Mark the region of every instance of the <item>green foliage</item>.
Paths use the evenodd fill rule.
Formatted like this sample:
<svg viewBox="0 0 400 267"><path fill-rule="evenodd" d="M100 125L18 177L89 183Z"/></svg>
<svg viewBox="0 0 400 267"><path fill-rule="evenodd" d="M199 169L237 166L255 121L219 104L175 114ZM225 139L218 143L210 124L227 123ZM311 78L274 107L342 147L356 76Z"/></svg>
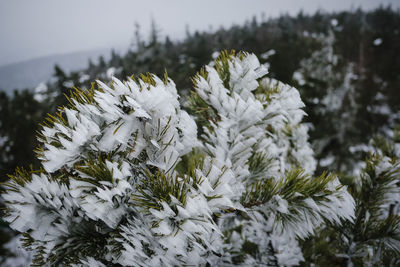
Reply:
<svg viewBox="0 0 400 267"><path fill-rule="evenodd" d="M158 171L154 174L147 170L146 169L145 174L146 179L143 180L143 184L138 186L139 195L133 195L132 198L136 203L146 211L153 209L162 210L161 202L171 203L172 199L173 198L179 201L184 206L186 202L186 196L188 189L187 185L178 181L182 178L178 177L173 177L161 171Z"/></svg>
<svg viewBox="0 0 400 267"><path fill-rule="evenodd" d="M250 174L246 179L250 182L255 180L256 181L263 177L265 172L270 168L272 163L272 159L267 156L264 152L255 152L257 153L253 153L249 159L249 168Z"/></svg>
<svg viewBox="0 0 400 267"><path fill-rule="evenodd" d="M398 213L398 201L397 197L400 191L400 163L378 154L379 155L371 155L366 160L366 166L360 176L359 179L355 178L355 182L360 184L351 191L356 203L356 216L354 222L346 222L343 227L328 227L319 232L318 237L307 240L303 245L305 253L306 263L303 265L308 266L312 262L319 265L335 266L338 265L353 264L356 266L362 266L368 264L375 266L397 266L399 263L400 251L399 247L400 237L400 217Z"/></svg>
<svg viewBox="0 0 400 267"><path fill-rule="evenodd" d="M108 182L113 183L114 181L113 175L113 171L108 168L106 164L105 160L100 157L93 159L89 157L88 160L83 161L81 164L76 164L75 169L79 174L72 178L79 180L87 182L96 186L102 186L101 182Z"/></svg>
<svg viewBox="0 0 400 267"><path fill-rule="evenodd" d="M37 146L37 141L35 137L35 131L39 129L38 125L44 114L44 111L40 103L35 100L32 93L25 91L20 93L16 91L12 99L3 92L0 93L0 137L2 140L0 143L0 182L5 181L7 173L11 173L18 166L29 167L30 163L38 167L38 161L34 159L33 149Z"/></svg>
<svg viewBox="0 0 400 267"><path fill-rule="evenodd" d="M370 138L392 126L399 120L393 115L400 107L398 69L400 43L399 34L400 17L399 12L389 7L382 7L366 12L359 10L331 14L318 12L313 15L299 14L293 17L285 16L261 22L254 20L243 25L217 31L213 33L189 33L183 42L161 41L154 23L150 42L144 42L137 30L135 48L123 56L113 52L109 61L100 58L98 64L91 63L83 73L90 75L86 81L81 80L81 72L66 72L56 65L54 71L54 82L48 82L49 91L45 101L39 103L30 92L15 93L12 97L0 92L0 181L5 181L7 173L16 172L10 178L21 186L30 180L33 173L42 173L32 150L38 145L34 135L39 122L45 118L45 114L59 112L54 116L48 116L42 125L66 124L63 109L56 110L61 105L73 108L76 102L81 104L92 103L96 87L88 81L100 78L105 79L107 70L112 67L116 68L115 76L120 78L135 73L145 73L150 70L159 75L165 74L165 68L185 95L193 82L196 87L196 77L208 78L204 68L190 81L196 70L211 60L212 52L223 49L248 50L259 56L269 49L274 49L277 53L267 58L270 75L284 82L293 84L293 73L301 67L301 62L323 47L320 36L332 31L335 37L332 49L339 58L337 65L332 66L333 79L327 82L325 76L309 77L304 85L300 86L309 121L316 127L311 133L312 141L322 141L322 149L317 151L317 158L322 160L327 156L334 156L336 161L330 165L318 167L317 174L329 169L338 172L342 183L348 185L357 205L356 218L353 223L347 222L344 227L330 226L321 230L315 238L307 240L303 245L306 263L330 266L346 265L350 262L346 257L354 244L357 253L352 256L353 265L373 264L387 266L399 264L396 260L399 256L397 249L399 220L390 207L381 208L390 199L383 197L392 190L400 169L395 161L398 157L394 144L399 142L399 132L395 131L392 142L383 137L375 137L373 146L379 148L380 153L389 157L394 168L382 173L377 173L377 165L383 160L378 156L370 156L361 175L353 177L354 163L366 156L365 152L350 153L349 148L354 145L367 143ZM241 199L243 206L251 207L271 200L276 193L288 202L291 214L299 214L305 210L311 214L310 208L303 205L305 200L326 185L334 176L325 174L312 178L297 170L287 173L282 180L262 176L271 166L269 157L262 152L252 153L249 163L248 187ZM184 204L189 187L199 185L201 181L190 180L196 167L202 168L205 153L196 149L177 164L180 181L165 173L149 169L144 174L151 178L140 186L143 194L132 199L145 209L161 209L160 201L172 202L172 197ZM344 98L342 109L335 112L321 111L321 100L327 95L328 87L340 87L350 64L357 79L352 82L354 103L348 97ZM87 177L83 180L97 186L102 181L112 181L112 173L105 165L106 157L95 154L88 160L77 163L76 169ZM188 99L188 107L201 125L212 131L211 123L220 121L217 111L209 105L195 92ZM65 265L73 262L71 255L81 250L83 254L92 255L100 253L106 244L95 236L88 236L85 240L99 244L94 251L86 251L85 244L74 250L77 241L68 241L72 249L65 248ZM235 53L225 50L216 61L215 66L225 87L229 89L229 60ZM254 93L261 102L269 103L279 87L270 88L260 86ZM244 262L244 255L259 253L251 241L246 240L242 255L238 257L237 262ZM59 182L66 183L69 178L78 179L75 173L60 171L56 176ZM146 84L154 85L154 78L150 74L139 76ZM390 114L383 114L372 107L379 107L387 104ZM384 42L378 46L373 45L373 41L380 37ZM287 217L282 213L281 220L297 220L295 216ZM344 114L346 118L356 118L346 124L340 117ZM340 25L336 28L331 26L331 19L336 19ZM313 197L314 202L324 199L324 195ZM39 256L35 261L38 265L43 264ZM71 82L75 87L71 90L66 85ZM43 148L37 147L37 154L41 154ZM268 127L266 131L273 133L272 127ZM293 129L287 128L288 137ZM376 99L379 93L384 99ZM338 118L339 123L332 123ZM200 127L199 136L203 133Z"/></svg>
<svg viewBox="0 0 400 267"><path fill-rule="evenodd" d="M219 116L216 110L205 102L198 94L197 92L193 91L192 90L190 98L188 100L188 108L192 115L194 115L199 123L211 131L212 131L211 123L215 123L215 122L219 121ZM201 136L202 130L202 129L200 129L199 133Z"/></svg>
<svg viewBox="0 0 400 267"><path fill-rule="evenodd" d="M265 179L249 184L244 194L242 195L241 202L244 207L248 207L259 206L270 201L275 197L278 196L287 201L288 205L288 211L281 212L277 217L278 220L281 220L283 225L290 223L300 222L305 213L308 216L316 216L312 214L319 212L313 206L308 204L306 200L312 199L315 203L320 204L327 200L332 193L339 190L343 186L339 184L336 188L329 189L327 185L336 179L336 176L332 174L328 175L324 174L318 177L312 178L299 169L289 172L282 180L276 180L272 178Z"/></svg>

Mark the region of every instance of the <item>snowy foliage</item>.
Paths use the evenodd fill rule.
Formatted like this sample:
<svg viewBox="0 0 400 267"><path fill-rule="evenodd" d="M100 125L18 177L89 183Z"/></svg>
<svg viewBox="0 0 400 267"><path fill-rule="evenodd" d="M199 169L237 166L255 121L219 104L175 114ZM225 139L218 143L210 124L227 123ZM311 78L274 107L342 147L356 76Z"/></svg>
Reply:
<svg viewBox="0 0 400 267"><path fill-rule="evenodd" d="M328 227L322 230L312 242L306 244L305 249L308 259L313 261L318 266L329 264L333 261L348 266L398 266L400 263L400 193L400 162L396 159L385 156L377 152L377 154L369 156L359 176L355 180L355 184L351 191L356 203L355 214L356 217L354 221L345 223L342 227ZM321 247L325 247L323 254Z"/></svg>
<svg viewBox="0 0 400 267"><path fill-rule="evenodd" d="M336 225L354 218L354 200L334 174L312 177L316 164L308 142L307 127L301 123L304 105L296 89L266 77L267 70L253 54L222 52L213 64L205 67L193 78L194 91L188 103L194 118L180 107L177 91L172 80L166 77L162 79L150 74L128 79L125 83L115 79L108 85L98 81L96 86L86 90L77 89L71 93L70 105L62 108L44 124L39 138L42 144L36 152L44 168L28 171L19 168L8 184L7 192L4 196L8 209L7 220L12 228L23 233L25 246L35 251L34 264L104 266L108 264L119 264L127 266L234 265L284 266L296 265L304 259L298 241L306 238L327 222Z"/></svg>
<svg viewBox="0 0 400 267"><path fill-rule="evenodd" d="M293 79L304 89L302 91L312 106L311 113L311 121L318 122L318 125L313 125L315 129L313 139L313 147L317 155L319 165L324 168L328 168L335 165L335 171L344 171L355 174L359 173L360 169L356 167L358 163L352 162L349 156L344 164L341 158L349 155L349 145L354 146L354 143L350 144L349 136L357 120L356 112L359 106L355 84L359 77L355 73L354 63L344 63L342 57L335 53L335 34L331 31L326 35L322 35L317 38L321 44L321 49L314 52L310 58L303 59L300 63L300 68L293 75ZM340 157L334 155L340 154Z"/></svg>
<svg viewBox="0 0 400 267"><path fill-rule="evenodd" d="M29 266L32 260L32 254L30 251L26 251L22 246L22 244L20 240L21 236L17 235L17 236L12 237L8 242L3 245L3 248L7 249L9 254L10 255L2 255L0 256L0 260L1 266L6 267L24 267Z"/></svg>

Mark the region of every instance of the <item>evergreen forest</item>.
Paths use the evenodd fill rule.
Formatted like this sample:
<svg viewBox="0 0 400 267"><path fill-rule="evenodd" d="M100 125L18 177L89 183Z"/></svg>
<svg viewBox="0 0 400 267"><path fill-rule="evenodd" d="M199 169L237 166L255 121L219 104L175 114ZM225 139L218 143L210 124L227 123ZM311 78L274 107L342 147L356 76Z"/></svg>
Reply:
<svg viewBox="0 0 400 267"><path fill-rule="evenodd" d="M275 18L255 17L243 24L206 32L187 32L185 39L177 41L163 36L155 22L150 33L143 33L138 24L131 30L132 42L128 51L122 55L112 50L109 61L103 57L89 61L86 69L67 72L55 64L52 79L33 88L16 88L12 95L0 90L0 181L2 185L0 228L0 265L12 266L10 262L19 262L22 266L33 259L33 264L107 266L143 266L191 264L226 264L252 266L400 266L400 10L382 6L372 11L355 10L332 13L319 11L314 14L281 15ZM60 148L46 136L42 129L53 129L61 120L62 106L84 113L78 104L94 102L104 110L103 103L92 98L96 93L116 98L115 90L128 90L119 83L130 76L138 87L176 86L177 93L168 94L176 110L177 121L168 121L164 129L175 129L186 149L178 164L171 164L188 188L185 196L169 194L167 203L173 203L172 195L182 203L195 199L194 188L204 193L212 214L192 215L187 220L196 222L210 217L212 225L224 222L223 232L226 238L221 243L237 242L240 246L226 248L226 258L215 252L212 241L196 242L209 234L205 222L203 235L192 232L193 240L183 247L192 253L183 256L178 252L164 255L168 260L154 258L163 249L147 245L154 241L141 240L144 252L140 254L134 244L130 249L138 254L134 260L123 254L133 253L120 244L108 243L99 237L99 246L113 246L126 249L118 259L105 259L95 253L96 247L87 246L88 254L76 260L69 248L58 248L54 254L48 252L46 245L35 243L35 230L18 236L28 248L39 251L34 255L17 251L16 231L10 229L9 210L5 207L16 203L10 192L31 182L45 171L51 170L52 159L45 153L52 146ZM214 162L222 146L216 133L224 130L222 121L237 118L250 121L251 116L227 114L213 102L212 93L218 82L234 91L239 80L233 80L236 65L255 73L254 80L260 83L247 92L255 102L283 105L270 114L268 108L249 105L248 109L264 114L265 122L257 130L268 132L287 143L284 166L274 164L261 149L273 154L275 150L264 147L255 130L250 133L247 128L237 128L245 136L242 141L252 149L248 157L240 155L229 160L232 175L241 179L243 191L238 190L227 180L226 184L232 187L232 192L241 192L239 200L233 197L222 204L211 204L213 198L220 198L197 188L203 183L184 179L197 172L210 173L209 181L214 190L218 191L219 182L212 183L212 167L223 171L223 167ZM115 154L83 159L90 169L65 164L57 169L57 177L101 171L102 167L112 169L114 173L124 173L124 163L110 167ZM257 233L268 235L266 244L257 244L253 230L262 229L247 217L255 218L260 204L270 203L267 217L282 221L281 232L302 232L288 234L287 240L280 240L276 229ZM154 182L163 181L173 188L178 178L169 178L169 168L165 173L148 166L139 172L153 177L141 185L140 190L156 194ZM150 206L147 193L134 198L135 203L153 215L161 218L154 227L160 227L168 219L154 213L153 205L164 211L169 210L162 201ZM187 125L197 123L197 134L179 125L181 120L186 120L186 113L195 119ZM198 151L186 138L205 142L204 151ZM197 246L206 262L196 261ZM241 101L249 102L245 93L237 91ZM115 222L105 222L105 229L114 229ZM86 225L102 234L97 223ZM284 175L282 179L261 179L262 175L270 177ZM176 213L185 206L174 205L171 211ZM289 94L295 103L282 101ZM329 200L320 200L322 192L327 193ZM127 157L126 151L119 147L114 149ZM212 84L213 72L221 79ZM113 130L115 134L124 128L122 124ZM95 84L98 79L111 88ZM139 157L137 165L148 164ZM333 207L343 211L334 216ZM126 232L115 240L134 234ZM301 99L289 87L298 90ZM102 220L102 215L96 215L96 222ZM233 221L232 213L242 222ZM125 217L124 224L134 219ZM274 139L277 147L284 146ZM259 224L270 224L269 219ZM287 117L279 121L276 116ZM300 152L290 152L295 147ZM180 154L180 148L173 148Z"/></svg>

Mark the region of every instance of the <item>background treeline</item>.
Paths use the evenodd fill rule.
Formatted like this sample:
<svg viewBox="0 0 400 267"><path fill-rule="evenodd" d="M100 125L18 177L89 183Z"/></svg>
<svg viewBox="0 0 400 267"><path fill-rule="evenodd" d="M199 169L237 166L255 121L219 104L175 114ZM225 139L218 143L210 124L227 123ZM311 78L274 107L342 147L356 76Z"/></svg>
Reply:
<svg viewBox="0 0 400 267"><path fill-rule="evenodd" d="M45 84L39 85L35 90L15 91L12 97L0 91L0 180L5 181L8 173L12 173L17 166L27 167L31 164L38 168L33 151L37 145L35 136L45 115L56 111L58 106L66 104L64 94L68 94L72 87L88 88L92 85L88 82L97 79L107 80L112 76L123 79L128 76L149 72L162 76L166 69L183 95L188 95L192 86L191 78L200 67L208 63L221 50L242 50L254 53L265 63L269 64L270 76L294 86L300 90L302 98L306 105L307 121L310 125L310 140L314 148L318 162L318 174L327 169L341 172L345 175L353 175L359 171L361 162L370 150L369 140L377 134L396 139L394 128L400 120L400 12L389 7L382 7L368 12L358 10L335 13L316 12L313 16L300 13L296 16L283 15L277 18L259 20L255 18L242 25L210 32L200 32L188 33L183 41L171 41L169 37L161 38L157 27L154 23L149 37L141 34L139 25L134 31L132 45L129 51L122 55L112 52L110 61L100 57L96 63L89 62L87 69L68 73L55 65L53 78Z"/></svg>

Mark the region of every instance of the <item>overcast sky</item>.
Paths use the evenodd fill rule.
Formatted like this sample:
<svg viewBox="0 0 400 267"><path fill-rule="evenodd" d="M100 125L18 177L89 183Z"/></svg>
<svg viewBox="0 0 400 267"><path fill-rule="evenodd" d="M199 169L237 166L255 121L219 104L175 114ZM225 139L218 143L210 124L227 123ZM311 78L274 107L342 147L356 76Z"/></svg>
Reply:
<svg viewBox="0 0 400 267"><path fill-rule="evenodd" d="M150 27L151 17L155 20L163 35L169 35L174 39L184 37L186 24L190 31L199 30L216 29L222 26L228 27L234 24L240 24L254 15L260 17L263 12L266 17L275 17L282 13L297 14L301 9L307 13L312 13L319 9L327 11L336 11L360 7L366 10L382 5L390 4L396 8L400 8L400 0L280 0L276 1L268 0L203 0L199 1L183 0L156 0L152 1L118 0L0 0L0 65L16 62L48 55L110 47L116 47L120 49L128 46L132 39L135 21L140 23L144 35Z"/></svg>

